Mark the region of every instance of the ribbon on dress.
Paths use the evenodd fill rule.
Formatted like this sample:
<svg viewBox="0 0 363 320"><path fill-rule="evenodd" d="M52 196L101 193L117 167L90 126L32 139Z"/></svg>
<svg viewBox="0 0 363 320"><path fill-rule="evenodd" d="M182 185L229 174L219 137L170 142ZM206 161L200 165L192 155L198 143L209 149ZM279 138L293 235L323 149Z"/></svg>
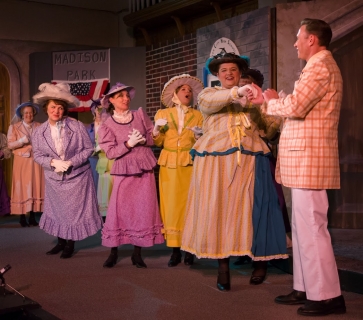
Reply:
<svg viewBox="0 0 363 320"><path fill-rule="evenodd" d="M249 120L245 113L241 112L235 113L232 112L232 107L228 105L228 112L229 116L228 123L228 130L232 145L232 146L237 147L240 149L237 153L237 162L238 166L241 166L241 153L240 151L241 139L246 136L245 129L250 129L251 125ZM233 133L232 124L232 119L234 119L235 129Z"/></svg>

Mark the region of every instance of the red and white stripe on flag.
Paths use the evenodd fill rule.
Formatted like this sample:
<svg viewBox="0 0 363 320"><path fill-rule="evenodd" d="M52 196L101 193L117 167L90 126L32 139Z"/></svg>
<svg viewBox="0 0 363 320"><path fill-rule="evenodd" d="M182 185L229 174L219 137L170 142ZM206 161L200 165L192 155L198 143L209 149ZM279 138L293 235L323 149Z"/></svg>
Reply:
<svg viewBox="0 0 363 320"><path fill-rule="evenodd" d="M89 111L91 105L93 101L99 98L104 94L110 79L94 79L96 80L74 81L52 80L53 85L61 82L69 84L71 94L77 97L80 102L80 106L76 108L72 108L68 111L75 112L82 112Z"/></svg>

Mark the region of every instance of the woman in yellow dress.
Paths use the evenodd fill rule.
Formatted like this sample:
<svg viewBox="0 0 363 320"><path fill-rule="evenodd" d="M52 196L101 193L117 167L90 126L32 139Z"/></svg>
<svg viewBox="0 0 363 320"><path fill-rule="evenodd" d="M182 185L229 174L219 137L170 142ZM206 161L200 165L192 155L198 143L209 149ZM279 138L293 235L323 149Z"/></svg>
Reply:
<svg viewBox="0 0 363 320"><path fill-rule="evenodd" d="M160 166L159 180L160 208L161 215L164 226L163 232L167 246L173 248L173 252L168 263L169 268L178 265L181 261L182 255L180 250L182 231L183 233L185 211L192 171L192 160L189 152L198 137L196 129L201 128L203 120L202 114L193 108L193 97L196 102L197 95L204 88L200 80L187 74L184 74L171 78L165 85L160 99L167 109L160 109L155 116L155 126L153 132L154 144L159 147L163 147L158 162ZM193 255L186 252L184 259L185 265L193 265Z"/></svg>

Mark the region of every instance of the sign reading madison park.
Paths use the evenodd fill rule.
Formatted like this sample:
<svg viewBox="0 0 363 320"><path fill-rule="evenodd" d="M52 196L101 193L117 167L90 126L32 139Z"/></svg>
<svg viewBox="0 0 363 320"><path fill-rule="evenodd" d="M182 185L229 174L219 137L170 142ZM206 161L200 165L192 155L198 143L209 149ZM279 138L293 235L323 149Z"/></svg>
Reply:
<svg viewBox="0 0 363 320"><path fill-rule="evenodd" d="M75 51L57 52L53 52L53 79L72 81L83 80L88 80L105 78L109 78L109 67L110 63L109 53L109 49L104 49L100 50Z"/></svg>

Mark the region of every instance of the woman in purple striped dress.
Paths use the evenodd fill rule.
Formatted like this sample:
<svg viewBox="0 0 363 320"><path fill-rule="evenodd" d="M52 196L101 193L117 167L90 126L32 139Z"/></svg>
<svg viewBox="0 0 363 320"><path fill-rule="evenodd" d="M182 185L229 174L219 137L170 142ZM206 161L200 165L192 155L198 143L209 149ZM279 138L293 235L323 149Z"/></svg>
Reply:
<svg viewBox="0 0 363 320"><path fill-rule="evenodd" d="M79 100L70 93L69 85L65 83L59 83L55 85L50 83L44 83L39 86L39 91L32 99L41 106L48 116L48 120L38 127L32 137L34 156L34 160L44 168L45 182L45 194L43 214L39 224L41 229L58 238L57 245L45 254L54 255L62 252L60 257L64 259L69 258L73 255L75 242L95 234L102 226L102 219L98 210L95 186L93 181L91 167L88 159L94 149L85 127L82 123L67 116L69 108L78 106Z"/></svg>

